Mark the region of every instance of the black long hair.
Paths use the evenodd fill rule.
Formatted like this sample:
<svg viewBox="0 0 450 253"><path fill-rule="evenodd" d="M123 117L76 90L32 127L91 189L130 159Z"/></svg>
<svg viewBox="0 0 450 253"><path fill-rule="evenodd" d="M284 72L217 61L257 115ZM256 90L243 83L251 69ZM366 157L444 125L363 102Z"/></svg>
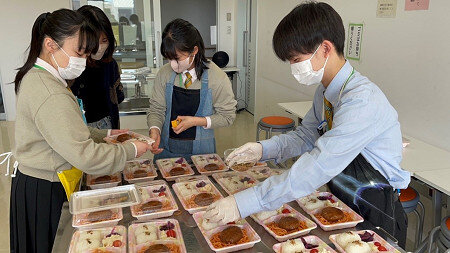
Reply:
<svg viewBox="0 0 450 253"><path fill-rule="evenodd" d="M67 9L61 9L50 13L44 13L39 16L34 23L32 30L31 41L28 50L29 50L27 59L24 65L19 68L14 81L16 94L18 93L22 79L25 75L34 65L42 50L44 39L49 36L52 39L62 48L63 43L66 38L74 36L79 31L79 46L78 50L86 53L95 52L98 50L98 43L99 37L90 25L85 21L84 21L82 16L74 11Z"/></svg>
<svg viewBox="0 0 450 253"><path fill-rule="evenodd" d="M205 65L208 61L205 56L205 48L203 40L198 30L189 22L185 20L181 19L175 19L167 24L162 34L161 54L166 58L170 60L178 60L176 51L187 52L192 53L196 45L198 48L198 52L194 60L196 73L199 79L202 75L204 70L209 68Z"/></svg>
<svg viewBox="0 0 450 253"><path fill-rule="evenodd" d="M99 8L95 6L88 5L84 5L76 11L81 14L88 23L95 29L96 29L99 37L102 32L105 33L109 43L109 45L104 54L101 60L108 62L112 61L112 57L116 47L116 42L110 21L103 11ZM95 54L97 52L91 52Z"/></svg>

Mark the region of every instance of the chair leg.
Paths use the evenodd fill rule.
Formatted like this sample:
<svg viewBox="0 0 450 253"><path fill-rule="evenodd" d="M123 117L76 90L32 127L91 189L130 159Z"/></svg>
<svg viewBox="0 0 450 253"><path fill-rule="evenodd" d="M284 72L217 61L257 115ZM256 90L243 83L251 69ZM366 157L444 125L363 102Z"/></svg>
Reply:
<svg viewBox="0 0 450 253"><path fill-rule="evenodd" d="M260 133L261 129L259 128L259 124L257 127L256 140L257 143L259 140Z"/></svg>
<svg viewBox="0 0 450 253"><path fill-rule="evenodd" d="M267 141L269 133L266 129L265 131L266 135L265 133L265 138Z"/></svg>
<svg viewBox="0 0 450 253"><path fill-rule="evenodd" d="M418 230L419 235L418 240L419 238L419 243L422 242L423 231L424 221L425 213L425 209L423 204L420 200L418 203L418 205L422 210L421 209L420 223L419 232Z"/></svg>
<svg viewBox="0 0 450 253"><path fill-rule="evenodd" d="M416 233L415 236L414 248L417 248L419 244L420 240L419 242L420 232L420 227L421 223L420 225L421 218L419 212L416 210L413 211L413 212L417 217Z"/></svg>
<svg viewBox="0 0 450 253"><path fill-rule="evenodd" d="M272 137L272 128L269 128L269 138L265 138L268 139Z"/></svg>

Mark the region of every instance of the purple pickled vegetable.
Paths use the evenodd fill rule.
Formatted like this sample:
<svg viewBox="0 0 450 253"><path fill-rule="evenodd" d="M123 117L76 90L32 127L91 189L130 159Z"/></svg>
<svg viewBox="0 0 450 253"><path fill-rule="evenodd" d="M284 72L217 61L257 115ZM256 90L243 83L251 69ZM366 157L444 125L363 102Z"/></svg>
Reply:
<svg viewBox="0 0 450 253"><path fill-rule="evenodd" d="M164 231L171 230L175 228L175 225L169 221L167 224L160 227L160 231Z"/></svg>
<svg viewBox="0 0 450 253"><path fill-rule="evenodd" d="M106 235L106 238L108 238L112 236L113 235L121 235L119 233L115 232L116 227L114 227L110 233L111 234Z"/></svg>
<svg viewBox="0 0 450 253"><path fill-rule="evenodd" d="M365 231L364 234L359 234L360 237L362 241L367 242L372 242L374 239L374 233L372 234L368 233L370 232Z"/></svg>
<svg viewBox="0 0 450 253"><path fill-rule="evenodd" d="M183 164L183 160L185 160L183 158L180 158L174 162L178 164Z"/></svg>
<svg viewBox="0 0 450 253"><path fill-rule="evenodd" d="M155 193L159 193L167 191L165 190L167 189L163 186L162 186L158 189L156 189L151 192Z"/></svg>
<svg viewBox="0 0 450 253"><path fill-rule="evenodd" d="M261 169L261 173L265 174L266 172L267 174L267 169L263 169L262 171Z"/></svg>
<svg viewBox="0 0 450 253"><path fill-rule="evenodd" d="M240 180L242 183L247 182L249 182L251 179L249 177L245 177Z"/></svg>
<svg viewBox="0 0 450 253"><path fill-rule="evenodd" d="M146 165L150 165L151 163L151 161L149 160L145 160L142 164Z"/></svg>
<svg viewBox="0 0 450 253"><path fill-rule="evenodd" d="M318 245L311 244L307 243L305 239L302 237L301 236L301 240L304 245L305 248L308 249L312 249L318 247Z"/></svg>
<svg viewBox="0 0 450 253"><path fill-rule="evenodd" d="M323 201L328 200L332 200L333 196L334 195L328 195L326 196L319 196L317 197L318 199Z"/></svg>
<svg viewBox="0 0 450 253"><path fill-rule="evenodd" d="M198 188L201 188L207 185L206 184L204 181L202 181L196 184L197 189Z"/></svg>

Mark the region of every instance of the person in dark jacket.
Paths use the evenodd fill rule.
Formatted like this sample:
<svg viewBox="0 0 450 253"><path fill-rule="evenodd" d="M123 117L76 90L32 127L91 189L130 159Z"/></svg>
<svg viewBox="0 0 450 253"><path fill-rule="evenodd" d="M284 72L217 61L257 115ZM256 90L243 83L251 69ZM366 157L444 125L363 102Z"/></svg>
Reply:
<svg viewBox="0 0 450 253"><path fill-rule="evenodd" d="M74 94L83 101L86 119L89 126L101 129L120 129L119 110L118 106L124 99L123 87L120 80L120 70L118 64L112 57L115 47L115 40L110 21L102 10L94 6L86 5L77 10L99 33L99 47L96 53L90 56L86 69L73 83L71 87Z"/></svg>

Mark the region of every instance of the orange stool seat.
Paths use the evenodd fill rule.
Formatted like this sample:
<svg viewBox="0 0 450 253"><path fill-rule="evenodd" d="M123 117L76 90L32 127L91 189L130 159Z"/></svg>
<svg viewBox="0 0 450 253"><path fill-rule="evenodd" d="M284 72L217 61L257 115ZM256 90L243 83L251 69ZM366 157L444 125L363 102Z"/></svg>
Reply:
<svg viewBox="0 0 450 253"><path fill-rule="evenodd" d="M261 121L269 125L279 126L284 125L289 125L295 122L291 119L291 118L279 116L269 116L261 119Z"/></svg>
<svg viewBox="0 0 450 253"><path fill-rule="evenodd" d="M401 189L400 192L401 193L399 199L401 202L405 202L410 201L416 198L417 197L417 193L413 188L409 187L405 189Z"/></svg>
<svg viewBox="0 0 450 253"><path fill-rule="evenodd" d="M256 140L259 141L259 135L260 131L265 131L266 133L266 139L272 137L272 133L274 132L278 132L285 133L289 131L291 131L295 129L295 122L291 118L280 116L268 116L260 119L257 126L257 136Z"/></svg>

